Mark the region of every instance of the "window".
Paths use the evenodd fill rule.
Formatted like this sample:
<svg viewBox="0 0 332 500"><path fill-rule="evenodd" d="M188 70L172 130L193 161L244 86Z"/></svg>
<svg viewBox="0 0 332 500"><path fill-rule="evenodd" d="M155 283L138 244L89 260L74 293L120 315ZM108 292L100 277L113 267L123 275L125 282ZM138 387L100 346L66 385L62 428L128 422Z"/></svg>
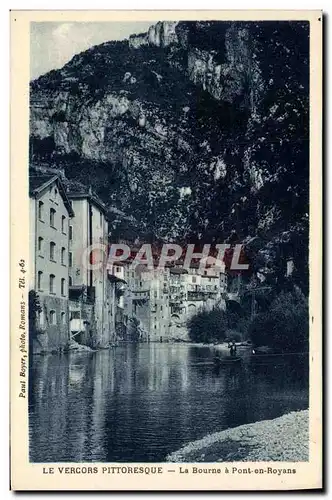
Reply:
<svg viewBox="0 0 332 500"><path fill-rule="evenodd" d="M54 242L50 242L50 260L54 261L55 259L55 250L56 244Z"/></svg>
<svg viewBox="0 0 332 500"><path fill-rule="evenodd" d="M62 216L61 221L61 230L63 234L66 234L66 217L64 216Z"/></svg>
<svg viewBox="0 0 332 500"><path fill-rule="evenodd" d="M66 322L66 316L65 312L61 312L61 323L63 326Z"/></svg>
<svg viewBox="0 0 332 500"><path fill-rule="evenodd" d="M44 238L40 237L38 239L38 252L40 252L40 254L43 250L43 239Z"/></svg>
<svg viewBox="0 0 332 500"><path fill-rule="evenodd" d="M72 267L73 262L72 259L72 252L69 252L68 256L69 266L70 267Z"/></svg>
<svg viewBox="0 0 332 500"><path fill-rule="evenodd" d="M62 247L61 252L61 263L62 265L66 265L65 258L65 249L66 248Z"/></svg>
<svg viewBox="0 0 332 500"><path fill-rule="evenodd" d="M51 310L50 313L50 324L52 325L56 325L56 312L53 310Z"/></svg>
<svg viewBox="0 0 332 500"><path fill-rule="evenodd" d="M69 286L72 286L72 277L69 276Z"/></svg>
<svg viewBox="0 0 332 500"><path fill-rule="evenodd" d="M55 277L52 273L50 276L49 283L49 287L50 293L55 293Z"/></svg>
<svg viewBox="0 0 332 500"><path fill-rule="evenodd" d="M50 211L50 226L54 228L55 228L55 213L56 213L55 209L51 208Z"/></svg>
<svg viewBox="0 0 332 500"><path fill-rule="evenodd" d="M44 203L41 201L39 201L38 206L38 216L39 220L43 221L44 209Z"/></svg>
<svg viewBox="0 0 332 500"><path fill-rule="evenodd" d="M121 272L121 267L116 267L116 272L119 272L117 273Z"/></svg>
<svg viewBox="0 0 332 500"><path fill-rule="evenodd" d="M64 296L66 295L65 290L65 280L63 277L61 280L61 295Z"/></svg>
<svg viewBox="0 0 332 500"><path fill-rule="evenodd" d="M38 290L42 290L42 281L43 273L42 271L38 271L38 275L37 286Z"/></svg>
<svg viewBox="0 0 332 500"><path fill-rule="evenodd" d="M73 238L73 226L70 225L69 228L69 240L72 240Z"/></svg>
<svg viewBox="0 0 332 500"><path fill-rule="evenodd" d="M39 326L43 326L44 324L44 315L43 311L38 311L37 314Z"/></svg>

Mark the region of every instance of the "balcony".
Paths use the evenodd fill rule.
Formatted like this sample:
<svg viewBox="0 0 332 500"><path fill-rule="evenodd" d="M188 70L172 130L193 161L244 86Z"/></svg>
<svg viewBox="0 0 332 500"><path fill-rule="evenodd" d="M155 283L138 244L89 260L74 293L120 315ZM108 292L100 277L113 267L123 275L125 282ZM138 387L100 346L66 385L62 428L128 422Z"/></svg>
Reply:
<svg viewBox="0 0 332 500"><path fill-rule="evenodd" d="M183 295L178 294L174 294L169 297L169 303L172 304L178 304L182 303L185 297L183 293Z"/></svg>
<svg viewBox="0 0 332 500"><path fill-rule="evenodd" d="M93 286L78 285L76 286L69 286L69 300L71 301L80 302L84 302L90 304L94 304L95 302L95 287Z"/></svg>
<svg viewBox="0 0 332 500"><path fill-rule="evenodd" d="M209 298L216 298L216 291L205 291L199 290L201 291L194 291L196 292L188 291L188 301L204 301L208 299Z"/></svg>
<svg viewBox="0 0 332 500"><path fill-rule="evenodd" d="M76 318L74 318L70 320L70 329L71 333L83 331L85 330L85 326L86 322L82 319Z"/></svg>
<svg viewBox="0 0 332 500"><path fill-rule="evenodd" d="M212 294L216 294L220 291L220 287L215 285L210 285L188 285L187 291L189 292L187 293L193 293Z"/></svg>
<svg viewBox="0 0 332 500"><path fill-rule="evenodd" d="M124 279L120 278L116 275L114 274L110 274L109 272L108 277L109 281L112 283L113 283L118 286L127 284L127 283Z"/></svg>
<svg viewBox="0 0 332 500"><path fill-rule="evenodd" d="M130 290L129 292L131 300L136 301L146 301L150 299L150 290Z"/></svg>

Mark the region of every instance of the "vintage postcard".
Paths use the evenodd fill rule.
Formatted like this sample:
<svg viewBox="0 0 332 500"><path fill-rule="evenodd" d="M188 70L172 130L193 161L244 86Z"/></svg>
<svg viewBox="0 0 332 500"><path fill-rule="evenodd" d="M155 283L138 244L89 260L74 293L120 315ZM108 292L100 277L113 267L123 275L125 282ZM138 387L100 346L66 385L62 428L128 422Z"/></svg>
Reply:
<svg viewBox="0 0 332 500"><path fill-rule="evenodd" d="M178 490L289 490L322 488L322 11L257 11L11 11L11 488L15 490Z"/></svg>

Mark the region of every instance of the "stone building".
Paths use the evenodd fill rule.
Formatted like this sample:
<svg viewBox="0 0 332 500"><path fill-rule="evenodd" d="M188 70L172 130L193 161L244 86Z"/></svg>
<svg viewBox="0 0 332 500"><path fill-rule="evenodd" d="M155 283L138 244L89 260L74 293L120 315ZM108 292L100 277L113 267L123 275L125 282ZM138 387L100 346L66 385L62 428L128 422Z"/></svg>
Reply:
<svg viewBox="0 0 332 500"><path fill-rule="evenodd" d="M127 284L124 297L124 312L129 324L134 320L134 327L139 328L139 338L144 341L159 342L171 340L188 340L187 324L189 319L202 309L209 310L216 306L225 308L226 276L224 267L220 269L209 267L201 271L198 264L193 263L189 269L184 269L182 260L173 265L169 265L162 269L155 268L149 270L143 265L133 265L129 260L124 265L124 277Z"/></svg>
<svg viewBox="0 0 332 500"><path fill-rule="evenodd" d="M111 338L112 344L118 340L122 340L126 338L127 319L124 314L124 296L127 283L124 279L124 267L122 263L113 264L108 271L108 283L107 304L109 312L108 312L110 324Z"/></svg>
<svg viewBox="0 0 332 500"><path fill-rule="evenodd" d="M155 269L157 270L152 271L150 290L150 305L151 303L150 316L151 320L150 327L150 335L152 340L157 341L161 341L168 340L170 332L169 328L170 324L169 288L170 267L166 267L161 270Z"/></svg>
<svg viewBox="0 0 332 500"><path fill-rule="evenodd" d="M69 290L69 270L68 266L69 244L69 228L74 215L73 210L62 183L57 175L46 174L42 175L31 174L29 178L30 212L30 280L29 287L31 296L36 293L35 300L30 305L31 329L30 347L34 353L50 352L62 350L69 344L69 310L68 306Z"/></svg>
<svg viewBox="0 0 332 500"><path fill-rule="evenodd" d="M150 332L150 280L145 279L146 273L144 270L144 266L138 266L134 267L130 261L126 263L124 270L124 275L127 285L124 296L124 313L127 320L127 325L126 340L134 340L139 334L140 340L149 340Z"/></svg>
<svg viewBox="0 0 332 500"><path fill-rule="evenodd" d="M71 222L69 229L69 291L70 297L71 331L72 336L81 342L94 347L107 347L112 339L112 318L110 318L110 310L108 296L110 290L107 267L107 252L103 252L103 248L107 249L108 241L108 224L106 216L106 209L103 203L91 192L69 192L68 196L71 202L75 215ZM89 264L94 264L95 269L90 269Z"/></svg>
<svg viewBox="0 0 332 500"><path fill-rule="evenodd" d="M226 278L225 267L219 268L208 267L203 270L199 269L199 265L193 262L189 269L184 269L181 263L170 269L170 292L169 296L170 314L170 331L169 336L172 338L177 338L185 340L188 336L187 323L190 318L201 310L209 310L217 306L225 309L226 306L224 298L227 284Z"/></svg>
<svg viewBox="0 0 332 500"><path fill-rule="evenodd" d="M140 332L140 340L153 342L158 341L166 341L169 337L169 309L168 296L169 268L161 269L148 269L143 265L134 266L130 262L125 265L124 269L127 286L124 298L124 310L130 324L131 319L135 318L138 327Z"/></svg>

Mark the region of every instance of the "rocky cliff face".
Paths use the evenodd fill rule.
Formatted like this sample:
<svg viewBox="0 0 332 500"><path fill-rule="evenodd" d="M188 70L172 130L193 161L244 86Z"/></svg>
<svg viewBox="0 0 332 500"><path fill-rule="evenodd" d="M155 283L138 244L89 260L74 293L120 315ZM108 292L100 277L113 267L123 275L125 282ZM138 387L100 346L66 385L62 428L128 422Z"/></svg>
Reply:
<svg viewBox="0 0 332 500"><path fill-rule="evenodd" d="M136 227L128 229L128 223L114 217L112 229L113 237L128 230L131 236L167 240L224 241L234 232L239 239L260 238L263 254L266 245L286 232L302 233L307 222L308 199L308 26L304 23L272 23L160 22L150 28L146 34L134 35L124 42L108 42L77 55L60 70L51 72L31 82L30 107L31 154L33 159L64 169L69 178L92 184L94 188L113 211L128 214L130 220L136 220Z"/></svg>
<svg viewBox="0 0 332 500"><path fill-rule="evenodd" d="M190 35L193 27L191 23L165 22L159 22L155 25L151 26L147 33L132 35L129 39L129 46L135 49L145 46L166 47L173 46L168 56L168 62L186 73L191 81L209 92L215 99L228 101L232 104L237 97L245 93L244 84L250 81L252 85L252 95L246 96L250 101L252 111L262 94L264 87L260 73L260 69L253 50L250 32L250 28L243 24L236 23L229 25L228 29L223 33L223 47L222 52L225 56L225 63L220 63L220 51L217 40L214 48L211 39L207 50L191 44L190 40L197 31L205 33L210 28L212 23L195 23L196 30ZM185 64L177 59L177 52L187 51Z"/></svg>
<svg viewBox="0 0 332 500"><path fill-rule="evenodd" d="M148 32L146 33L135 35L135 34L129 37L129 46L136 49L142 46L147 45L166 48L170 45L178 42L178 38L176 32L176 27L178 22L163 21L165 22L159 22L149 28Z"/></svg>

